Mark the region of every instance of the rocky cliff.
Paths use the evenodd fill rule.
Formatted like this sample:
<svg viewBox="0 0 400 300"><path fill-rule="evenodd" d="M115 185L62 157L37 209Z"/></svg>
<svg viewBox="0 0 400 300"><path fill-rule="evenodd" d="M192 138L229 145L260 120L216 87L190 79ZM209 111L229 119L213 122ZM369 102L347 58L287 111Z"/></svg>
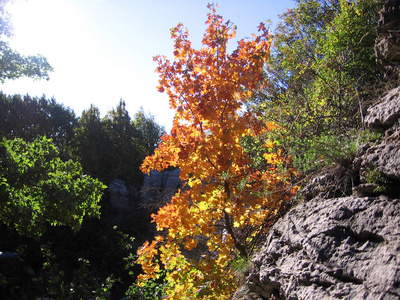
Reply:
<svg viewBox="0 0 400 300"><path fill-rule="evenodd" d="M171 200L172 196L182 187L182 183L179 177L180 173L180 169L175 169L171 170L167 170L160 172L156 170L152 170L150 173L145 175L141 193L141 200L142 204L157 211L159 207L164 205Z"/></svg>
<svg viewBox="0 0 400 300"><path fill-rule="evenodd" d="M376 42L375 51L376 58L378 67L384 77L388 82L392 81L397 82L400 78L400 10L398 0L385 0L384 9L382 10L378 24L377 31L378 37Z"/></svg>
<svg viewBox="0 0 400 300"><path fill-rule="evenodd" d="M381 142L374 144L366 144L360 148L349 171L338 167L313 179L303 192L306 196L306 201L295 206L272 227L262 248L252 259L253 267L248 273L243 285L234 296L235 300L277 299L400 299L400 87L396 87L383 95L374 105L369 108L365 123L373 131L384 133L384 137ZM399 83L399 65L400 1L387 1L379 22L377 46L377 65L392 87ZM353 195L338 198L338 191Z"/></svg>
<svg viewBox="0 0 400 300"><path fill-rule="evenodd" d="M180 169L173 169L160 172L153 170L149 174L145 174L142 186L138 188L119 179L115 179L111 181L108 187L108 201L102 205L107 207L103 209L102 218L110 227L117 226L118 229L130 232L133 230L136 238L145 240L150 239L154 235L155 227L151 220L151 214L156 213L160 206L164 206L183 185L179 178Z"/></svg>

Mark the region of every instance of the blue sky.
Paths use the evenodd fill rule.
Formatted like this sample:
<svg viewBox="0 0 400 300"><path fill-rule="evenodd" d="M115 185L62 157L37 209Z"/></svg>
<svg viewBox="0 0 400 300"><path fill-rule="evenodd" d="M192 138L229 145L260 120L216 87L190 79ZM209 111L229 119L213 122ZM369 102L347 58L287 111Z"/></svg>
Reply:
<svg viewBox="0 0 400 300"><path fill-rule="evenodd" d="M152 58L159 54L172 57L173 43L170 37L170 29L181 22L187 27L194 47L200 47L207 17L209 0L31 0L18 2L14 9L15 35L11 43L14 47L25 54L34 54L39 53L47 57L55 70L51 75L49 81L34 81L26 78L7 82L1 87L5 93L52 97L72 109L78 115L92 103L99 108L103 116L123 98L131 117L141 107L155 116L157 122L169 130L172 124L173 112L169 108L167 96L156 91L159 76L154 72L156 65ZM258 24L271 19L273 27L279 21L277 15L294 6L293 0L220 0L214 2L219 4L218 14L237 25L237 39L250 37L252 33L257 33Z"/></svg>

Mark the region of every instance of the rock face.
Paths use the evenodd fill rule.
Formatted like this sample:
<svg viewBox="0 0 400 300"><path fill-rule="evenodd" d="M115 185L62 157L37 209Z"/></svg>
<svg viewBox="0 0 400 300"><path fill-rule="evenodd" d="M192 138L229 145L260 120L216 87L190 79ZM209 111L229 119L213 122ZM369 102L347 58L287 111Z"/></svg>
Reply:
<svg viewBox="0 0 400 300"><path fill-rule="evenodd" d="M295 207L276 223L271 231L263 248L253 259L255 267L247 279L246 286L236 294L236 299L379 299L400 299L400 202L383 196L359 198L354 196L324 200L319 198Z"/></svg>
<svg viewBox="0 0 400 300"><path fill-rule="evenodd" d="M400 96L399 98L400 90L400 86L390 91L376 104L372 106L368 109L368 114L365 120L365 125L371 129L378 132L384 132L388 129L392 127L400 117Z"/></svg>
<svg viewBox="0 0 400 300"><path fill-rule="evenodd" d="M117 226L121 230L129 231L133 228L137 229L144 226L141 223L145 224L143 213L138 206L138 192L135 186L128 184L124 181L119 179L113 179L108 185L108 194L107 201L103 203L102 218L103 222L109 227Z"/></svg>
<svg viewBox="0 0 400 300"><path fill-rule="evenodd" d="M108 186L109 200L111 206L120 213L130 213L141 205L148 206L159 206L164 204L169 201L182 185L179 177L180 171L178 168L173 170L168 170L161 172L153 169L148 175L146 174L139 194L136 187L126 184L123 180L117 179L112 180Z"/></svg>
<svg viewBox="0 0 400 300"><path fill-rule="evenodd" d="M245 282L234 296L235 300L290 299L349 299L383 299L388 300L400 299L400 87L396 87L382 96L377 103L369 108L365 123L371 130L386 134L379 144L368 144L361 146L352 164L347 170L342 166L331 168L311 180L303 190L303 195L306 201L294 207L272 227L262 248L252 259L254 267L249 272ZM386 1L385 8L382 14L378 31L379 36L376 47L378 64L384 75L392 83L399 79L400 50L400 1Z"/></svg>
<svg viewBox="0 0 400 300"><path fill-rule="evenodd" d="M160 172L156 170L152 170L149 175L145 175L145 176L141 193L141 202L146 206L150 207L157 208L169 201L182 185L179 177L180 171L178 168L173 170Z"/></svg>
<svg viewBox="0 0 400 300"><path fill-rule="evenodd" d="M119 211L123 212L124 211L128 212L132 211L135 207L135 200L137 196L137 192L136 188L132 187L129 189L124 181L119 179L114 179L116 180L111 181L108 187L110 205Z"/></svg>
<svg viewBox="0 0 400 300"><path fill-rule="evenodd" d="M386 80L396 80L400 79L400 10L398 0L388 0L385 4L380 16L378 23L377 31L378 37L375 48L375 52L376 54L378 67Z"/></svg>
<svg viewBox="0 0 400 300"><path fill-rule="evenodd" d="M155 213L159 207L170 201L172 196L178 191L182 184L179 178L180 169L161 171L152 170L149 175L145 175L143 183L139 193L137 188L119 179L115 179L110 182L108 186L108 204L111 209L101 215L111 225L123 230L130 230L133 226L144 236L153 236L155 228L150 222L150 217L151 213Z"/></svg>

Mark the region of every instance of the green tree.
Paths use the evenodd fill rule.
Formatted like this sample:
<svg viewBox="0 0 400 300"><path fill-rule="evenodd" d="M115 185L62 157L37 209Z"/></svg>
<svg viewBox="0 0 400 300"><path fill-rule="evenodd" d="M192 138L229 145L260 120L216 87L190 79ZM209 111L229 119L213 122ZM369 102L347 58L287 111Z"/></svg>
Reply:
<svg viewBox="0 0 400 300"><path fill-rule="evenodd" d="M136 131L128 111L127 112L125 101L121 100L120 101L117 107L108 112L103 121L106 126L107 133L109 137L111 150L112 155L109 162L112 166L109 172L110 179L118 178L129 181L136 181L141 176L139 169L140 164L143 159L140 155L135 143L137 136Z"/></svg>
<svg viewBox="0 0 400 300"><path fill-rule="evenodd" d="M156 123L154 116L150 114L146 114L142 107L134 116L133 123L138 135L138 146L141 147L141 155L144 155L143 158L153 153L161 141L161 136L165 135L165 128L162 126Z"/></svg>
<svg viewBox="0 0 400 300"><path fill-rule="evenodd" d="M32 142L39 136L45 136L53 141L60 152L61 157L66 160L70 155L70 146L73 136L73 131L77 121L75 114L71 109L65 107L61 104L57 103L55 99L46 99L44 96L40 98L27 96L21 97L20 95L8 96L0 92L0 136L4 137L8 139L21 138L28 142Z"/></svg>
<svg viewBox="0 0 400 300"><path fill-rule="evenodd" d="M101 118L99 109L92 105L89 110L84 111L79 119L78 124L74 131L74 153L79 159L85 171L89 172L89 174L106 182L116 178L122 179L132 183L140 184L143 175L139 168L145 157L152 154L161 137L165 132L162 126L158 125L155 121L153 116L147 116L142 110L138 111L132 120L127 110L125 102L121 100L116 108L109 111L104 118Z"/></svg>
<svg viewBox="0 0 400 300"><path fill-rule="evenodd" d="M99 216L99 201L105 186L97 180L83 174L80 164L70 160L65 162L59 158L59 152L50 139L44 137L28 143L21 139L3 140L1 144L2 149L0 173L0 192L1 196L0 211L0 218L2 223L14 227L19 233L29 235L41 235L45 229L46 224L57 225L67 225L75 230L79 229L84 216Z"/></svg>
<svg viewBox="0 0 400 300"><path fill-rule="evenodd" d="M316 58L313 67L316 78L312 85L312 95L317 103L319 102L326 115L330 116L342 132L351 128L362 126L365 112L365 106L374 94L379 78L375 61L374 47L376 38L375 30L377 21L377 10L379 1L373 0L347 1L339 0L340 10L326 27L325 35L319 42L316 48Z"/></svg>
<svg viewBox="0 0 400 300"><path fill-rule="evenodd" d="M110 168L114 168L110 162L112 159L112 151L110 137L106 129L105 123L102 121L99 109L92 104L89 109L83 111L74 130L74 153L80 162L84 170L94 177L99 178L105 182L109 174L113 173Z"/></svg>
<svg viewBox="0 0 400 300"><path fill-rule="evenodd" d="M13 1L7 0L0 0L0 82L3 82L7 79L16 79L22 77L29 77L35 79L49 79L49 74L53 69L45 57L41 55L34 55L24 56L11 48L8 41L13 35L13 30L9 13L6 9L7 4Z"/></svg>
<svg viewBox="0 0 400 300"><path fill-rule="evenodd" d="M272 54L266 69L267 82L263 93L258 95L255 99L262 102L261 107L267 120L273 120L282 126L276 137L294 158L296 166L304 170L312 170L338 159L337 154L354 138L354 132L362 128L366 105L376 92L370 87L376 87L380 80L376 69L374 55L375 31L378 9L381 1L371 0L350 1L338 0L325 1L317 0L297 0L297 6L282 15L282 21L276 29Z"/></svg>

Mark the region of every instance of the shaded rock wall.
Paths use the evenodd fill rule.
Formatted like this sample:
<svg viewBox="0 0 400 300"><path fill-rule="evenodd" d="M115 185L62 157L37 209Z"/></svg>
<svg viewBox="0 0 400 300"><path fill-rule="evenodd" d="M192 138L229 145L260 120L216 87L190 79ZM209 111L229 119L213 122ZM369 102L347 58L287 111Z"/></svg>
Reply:
<svg viewBox="0 0 400 300"><path fill-rule="evenodd" d="M384 77L385 80L390 81L394 80L395 81L400 79L400 8L397 0L390 0L385 3L378 22L377 32L378 38L375 47L377 62L378 67Z"/></svg>
<svg viewBox="0 0 400 300"><path fill-rule="evenodd" d="M131 226L142 232L144 236L151 236L154 232L154 224L150 224L150 215L158 210L158 208L166 204L178 190L182 185L179 177L180 169L174 169L161 172L154 170L144 176L144 181L139 191L135 186L128 184L122 180L118 179L112 180L108 186L108 200L107 205L110 207L102 215L111 226L116 226L120 229L125 230L132 230Z"/></svg>
<svg viewBox="0 0 400 300"><path fill-rule="evenodd" d="M180 171L178 168L173 170L168 170L161 172L156 170L152 170L148 176L146 173L144 180L141 192L141 203L148 207L153 208L153 210L157 209L167 203L171 198L178 190L182 185L179 177Z"/></svg>
<svg viewBox="0 0 400 300"><path fill-rule="evenodd" d="M122 180L118 179L113 179L108 186L108 189L110 205L117 210L123 212L130 212L136 208L136 199L138 194L137 189L133 186L128 187L126 183Z"/></svg>

